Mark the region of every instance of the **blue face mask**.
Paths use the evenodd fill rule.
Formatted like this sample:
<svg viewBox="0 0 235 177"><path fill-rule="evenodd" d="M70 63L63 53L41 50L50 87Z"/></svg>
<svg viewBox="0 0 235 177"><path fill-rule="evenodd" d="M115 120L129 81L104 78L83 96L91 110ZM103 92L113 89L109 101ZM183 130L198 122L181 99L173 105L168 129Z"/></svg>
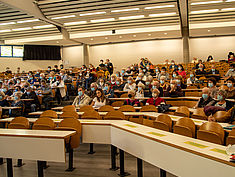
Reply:
<svg viewBox="0 0 235 177"><path fill-rule="evenodd" d="M126 81L130 84L131 82L131 80Z"/></svg>
<svg viewBox="0 0 235 177"><path fill-rule="evenodd" d="M143 72L146 72L146 69L143 69Z"/></svg>
<svg viewBox="0 0 235 177"><path fill-rule="evenodd" d="M121 83L118 81L116 81L116 84L119 85Z"/></svg>
<svg viewBox="0 0 235 177"><path fill-rule="evenodd" d="M108 87L106 86L105 85L104 90L108 90Z"/></svg>
<svg viewBox="0 0 235 177"><path fill-rule="evenodd" d="M146 82L146 85L149 85L150 83L151 82Z"/></svg>
<svg viewBox="0 0 235 177"><path fill-rule="evenodd" d="M164 84L164 80L160 80L160 83L163 84Z"/></svg>
<svg viewBox="0 0 235 177"><path fill-rule="evenodd" d="M27 92L28 96L30 93L31 92Z"/></svg>
<svg viewBox="0 0 235 177"><path fill-rule="evenodd" d="M49 77L49 80L53 79L51 78L53 77Z"/></svg>
<svg viewBox="0 0 235 177"><path fill-rule="evenodd" d="M1 90L4 92L8 91L4 88L4 89Z"/></svg>
<svg viewBox="0 0 235 177"><path fill-rule="evenodd" d="M13 98L16 100L19 98L16 96Z"/></svg>
<svg viewBox="0 0 235 177"><path fill-rule="evenodd" d="M210 69L214 72L216 70L214 69Z"/></svg>
<svg viewBox="0 0 235 177"><path fill-rule="evenodd" d="M78 93L78 97L79 95L81 97L83 94L82 90L81 92L80 90Z"/></svg>
<svg viewBox="0 0 235 177"><path fill-rule="evenodd" d="M119 74L116 74L117 77L119 77Z"/></svg>
<svg viewBox="0 0 235 177"><path fill-rule="evenodd" d="M91 91L95 91L95 88L93 87L92 86Z"/></svg>
<svg viewBox="0 0 235 177"><path fill-rule="evenodd" d="M183 68L180 67L177 69L181 70Z"/></svg>
<svg viewBox="0 0 235 177"><path fill-rule="evenodd" d="M4 97L0 96L0 100Z"/></svg>
<svg viewBox="0 0 235 177"><path fill-rule="evenodd" d="M224 100L223 99L223 96L219 95L217 95L217 99L220 101Z"/></svg>
<svg viewBox="0 0 235 177"><path fill-rule="evenodd" d="M120 72L124 73L126 71L123 70Z"/></svg>
<svg viewBox="0 0 235 177"><path fill-rule="evenodd" d="M195 76L192 74L190 74L191 79L193 77Z"/></svg>
<svg viewBox="0 0 235 177"><path fill-rule="evenodd" d="M233 84L231 83L227 83L227 85L229 88L233 87Z"/></svg>
<svg viewBox="0 0 235 177"><path fill-rule="evenodd" d="M154 70L157 72L158 72L158 69Z"/></svg>
<svg viewBox="0 0 235 177"><path fill-rule="evenodd" d="M173 74L173 77L176 77L176 74Z"/></svg>
<svg viewBox="0 0 235 177"><path fill-rule="evenodd" d="M143 89L140 87L138 87L138 91L141 91Z"/></svg>
<svg viewBox="0 0 235 177"><path fill-rule="evenodd" d="M152 86L152 89L156 89L157 87L156 86Z"/></svg>
<svg viewBox="0 0 235 177"><path fill-rule="evenodd" d="M202 94L202 97L205 101L208 97L208 94Z"/></svg>
<svg viewBox="0 0 235 177"><path fill-rule="evenodd" d="M208 87L211 87L209 88L213 87L213 83L208 83Z"/></svg>

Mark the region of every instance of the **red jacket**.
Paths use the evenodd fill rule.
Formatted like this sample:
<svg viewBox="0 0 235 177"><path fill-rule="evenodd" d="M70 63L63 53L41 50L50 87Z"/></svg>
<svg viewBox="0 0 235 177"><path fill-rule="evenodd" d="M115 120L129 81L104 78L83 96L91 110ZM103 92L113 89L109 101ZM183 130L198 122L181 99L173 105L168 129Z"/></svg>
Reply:
<svg viewBox="0 0 235 177"><path fill-rule="evenodd" d="M163 99L159 97L156 99L152 97L153 98L148 99L147 102L149 105L153 105L158 106L161 102L165 102L164 99Z"/></svg>

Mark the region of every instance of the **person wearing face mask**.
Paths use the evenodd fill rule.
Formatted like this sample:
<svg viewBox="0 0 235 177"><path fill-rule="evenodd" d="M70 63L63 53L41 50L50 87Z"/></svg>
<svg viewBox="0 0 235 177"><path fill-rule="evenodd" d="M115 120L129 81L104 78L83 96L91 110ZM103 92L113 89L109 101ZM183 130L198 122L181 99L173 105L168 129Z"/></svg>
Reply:
<svg viewBox="0 0 235 177"><path fill-rule="evenodd" d="M42 99L42 103L45 107L46 111L47 110L49 109L49 105L50 101L54 100L53 99L53 95L51 87L46 83L46 80L41 80L41 88L39 89L39 93L43 95Z"/></svg>
<svg viewBox="0 0 235 177"><path fill-rule="evenodd" d="M159 78L159 76L161 73L160 69L161 68L157 67L156 66L155 73L156 78Z"/></svg>
<svg viewBox="0 0 235 177"><path fill-rule="evenodd" d="M164 92L165 91L166 91L168 87L169 84L166 82L166 77L165 76L161 76L160 79L160 86Z"/></svg>
<svg viewBox="0 0 235 177"><path fill-rule="evenodd" d="M161 103L165 103L164 99L163 99L159 97L160 91L157 89L153 89L152 92L152 97L147 100L146 105L152 105L157 106L161 104Z"/></svg>
<svg viewBox="0 0 235 177"><path fill-rule="evenodd" d="M96 95L94 99L92 101L91 106L96 107L94 108L99 108L107 104L108 104L108 99L106 98L102 89L97 89L96 91Z"/></svg>
<svg viewBox="0 0 235 177"><path fill-rule="evenodd" d="M187 86L192 86L196 84L198 80L195 76L193 71L191 71L188 79L187 80Z"/></svg>
<svg viewBox="0 0 235 177"><path fill-rule="evenodd" d="M205 69L205 65L203 63L201 59L197 61L199 62L196 64L196 69L199 69L199 65L202 65L203 71Z"/></svg>
<svg viewBox="0 0 235 177"><path fill-rule="evenodd" d="M179 86L183 89L186 89L187 88L187 84L186 86L183 81L181 76L179 74L178 77L177 75L175 79L177 83L177 86Z"/></svg>
<svg viewBox="0 0 235 177"><path fill-rule="evenodd" d="M105 96L107 97L105 98L113 98L114 96L114 92L112 88L111 89L111 84L108 82L106 82L105 85L105 87L103 88Z"/></svg>
<svg viewBox="0 0 235 177"><path fill-rule="evenodd" d="M60 71L60 69L58 69L58 65L54 65L54 69L52 70L56 73L59 73Z"/></svg>
<svg viewBox="0 0 235 177"><path fill-rule="evenodd" d="M145 90L148 91L151 89L152 85L151 84L153 80L153 77L150 75L146 77L145 86Z"/></svg>
<svg viewBox="0 0 235 177"><path fill-rule="evenodd" d="M225 77L235 77L235 64L231 64L230 67L230 68L225 75Z"/></svg>
<svg viewBox="0 0 235 177"><path fill-rule="evenodd" d="M78 95L74 100L72 105L76 105L74 106L79 107L77 106L81 107L86 105L90 105L89 104L91 100L91 98L87 95L85 93L85 89L84 87L80 87L79 89L78 87Z"/></svg>
<svg viewBox="0 0 235 177"><path fill-rule="evenodd" d="M18 94L15 94L13 101L11 103L11 107L21 107L21 109L10 109L9 111L9 115L13 117L22 116L22 114L24 103L22 100L20 100L21 95L17 93Z"/></svg>
<svg viewBox="0 0 235 177"><path fill-rule="evenodd" d="M60 69L63 70L64 69L64 65L62 64L60 64Z"/></svg>
<svg viewBox="0 0 235 177"><path fill-rule="evenodd" d="M204 69L204 65L202 64L197 65L199 66L195 73L197 74L195 75L205 75L206 73L206 71Z"/></svg>
<svg viewBox="0 0 235 177"><path fill-rule="evenodd" d="M32 101L26 101L25 104L25 111L26 113L31 112L35 112L37 109L38 108L40 107L40 103L38 98L36 94L31 87L27 87L27 88L26 92L22 95L21 99L32 99Z"/></svg>
<svg viewBox="0 0 235 177"><path fill-rule="evenodd" d="M195 109L198 108L205 108L203 107L207 106L211 105L213 100L214 100L210 95L209 89L208 87L204 87L202 90L202 96L199 100L194 107Z"/></svg>
<svg viewBox="0 0 235 177"><path fill-rule="evenodd" d="M159 81L161 76L165 76L167 81L168 80L170 79L169 75L170 74L166 72L166 68L164 67L162 67L161 70L161 72L158 78Z"/></svg>
<svg viewBox="0 0 235 177"><path fill-rule="evenodd" d="M174 60L171 60L171 63L169 67L170 70L177 70L178 68L178 66L176 65Z"/></svg>
<svg viewBox="0 0 235 177"><path fill-rule="evenodd" d="M98 88L103 90L103 89L105 86L105 82L103 78L100 78L97 82L97 86Z"/></svg>
<svg viewBox="0 0 235 177"><path fill-rule="evenodd" d="M55 81L52 85L51 83L51 87L55 89L55 96L57 100L59 106L61 104L63 99L66 95L65 85L63 80L62 80L60 76L56 76L56 83Z"/></svg>
<svg viewBox="0 0 235 177"><path fill-rule="evenodd" d="M89 88L86 94L92 99L94 99L96 95L96 91L98 88L97 84L94 82L90 85L90 90Z"/></svg>
<svg viewBox="0 0 235 177"><path fill-rule="evenodd" d="M210 92L210 93L212 97L212 98L216 98L216 95L218 91L218 88L216 86L216 79L212 77L213 78L209 78L208 81L208 85Z"/></svg>
<svg viewBox="0 0 235 177"><path fill-rule="evenodd" d="M34 76L35 75L29 74L29 78L28 81L32 86L36 81L36 80Z"/></svg>
<svg viewBox="0 0 235 177"><path fill-rule="evenodd" d="M16 86L12 96L13 98L15 95L16 94L20 94L21 97L23 94L22 90L21 92L21 87L20 86Z"/></svg>
<svg viewBox="0 0 235 177"><path fill-rule="evenodd" d="M145 85L143 83L139 82L137 86L137 88L136 97L141 98L145 97L144 96L144 91ZM144 100L140 100L141 102Z"/></svg>
<svg viewBox="0 0 235 177"><path fill-rule="evenodd" d="M135 91L133 90L129 90L128 93L128 100L127 98L124 102L124 105L127 105L136 106L136 107L140 105L140 102L136 99L135 98Z"/></svg>
<svg viewBox="0 0 235 177"><path fill-rule="evenodd" d="M216 97L217 99L213 101L214 102L210 105L215 107L214 108L214 109L209 108L211 109L206 111L205 110L206 115L211 115L208 118L209 121L217 121L212 115L216 113L218 111L227 111L234 107L234 103L230 101L226 100L227 94L228 93L224 90L219 90L217 93L217 97ZM219 122L228 122L229 117L224 116L226 117L224 119L220 119Z"/></svg>
<svg viewBox="0 0 235 177"><path fill-rule="evenodd" d="M210 55L209 57L208 55L207 62L214 62L214 58Z"/></svg>
<svg viewBox="0 0 235 177"><path fill-rule="evenodd" d="M231 99L235 99L235 94L234 81L233 77L231 77L226 80L226 84L228 88L227 93L227 98Z"/></svg>
<svg viewBox="0 0 235 177"><path fill-rule="evenodd" d="M211 68L212 69L208 71L207 74L215 75L220 73L219 72L216 68L215 65L212 65Z"/></svg>
<svg viewBox="0 0 235 177"><path fill-rule="evenodd" d="M19 86L22 87L23 86L21 80L21 78L17 78L16 81L16 82L15 86Z"/></svg>
<svg viewBox="0 0 235 177"><path fill-rule="evenodd" d="M164 91L164 96L167 97L182 97L184 94L180 86L177 86L177 84L176 80L172 80L166 91L165 93Z"/></svg>
<svg viewBox="0 0 235 177"><path fill-rule="evenodd" d="M48 68L46 72L49 74L51 71L51 66L48 66Z"/></svg>
<svg viewBox="0 0 235 177"><path fill-rule="evenodd" d="M83 87L85 87L85 79L82 72L80 71L77 77L76 86L76 88Z"/></svg>
<svg viewBox="0 0 235 177"><path fill-rule="evenodd" d="M111 78L109 82L110 82L111 90L113 87L114 85L115 87L116 83L116 79L117 77L114 73L113 75L112 73Z"/></svg>
<svg viewBox="0 0 235 177"><path fill-rule="evenodd" d="M122 79L119 77L117 77L116 81L116 85L113 86L113 90L116 91L122 91L124 87L124 85Z"/></svg>
<svg viewBox="0 0 235 177"><path fill-rule="evenodd" d="M127 79L127 82L124 87L123 91L135 90L136 88L136 84L131 76L130 75Z"/></svg>
<svg viewBox="0 0 235 177"><path fill-rule="evenodd" d="M7 89L9 88L7 86L3 86L2 88L2 92L7 96L11 96L13 93L11 89Z"/></svg>
<svg viewBox="0 0 235 177"><path fill-rule="evenodd" d="M158 89L159 93L160 91L159 96L162 97L163 95L163 89L164 88L160 87L160 85L159 81L156 80L152 81L151 86L152 84L152 86L150 90L149 95L145 97L152 97L152 93L154 89Z"/></svg>
<svg viewBox="0 0 235 177"><path fill-rule="evenodd" d="M5 95L1 90L0 93L0 107L5 107L9 106L9 104L7 100L5 99Z"/></svg>
<svg viewBox="0 0 235 177"><path fill-rule="evenodd" d="M233 52L229 52L228 57L228 62L234 62L235 60L234 53Z"/></svg>
<svg viewBox="0 0 235 177"><path fill-rule="evenodd" d="M144 77L146 78L143 73L139 73L137 77L136 76L136 80L135 80L137 85L140 83L145 84L145 83L144 79L143 81Z"/></svg>
<svg viewBox="0 0 235 177"><path fill-rule="evenodd" d="M178 66L178 72L177 70L178 75L182 76L182 78L186 79L186 72L185 72L183 67L180 63Z"/></svg>

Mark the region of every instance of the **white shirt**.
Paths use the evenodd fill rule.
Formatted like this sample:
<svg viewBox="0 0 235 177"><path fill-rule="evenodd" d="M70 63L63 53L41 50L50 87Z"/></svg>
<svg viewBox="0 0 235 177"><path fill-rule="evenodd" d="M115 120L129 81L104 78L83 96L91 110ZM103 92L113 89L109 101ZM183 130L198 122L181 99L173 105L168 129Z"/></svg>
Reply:
<svg viewBox="0 0 235 177"><path fill-rule="evenodd" d="M103 102L100 101L100 103L97 99L97 97L96 96L93 100L95 109L96 108L99 108L105 105L106 105L106 99L104 99L104 102Z"/></svg>

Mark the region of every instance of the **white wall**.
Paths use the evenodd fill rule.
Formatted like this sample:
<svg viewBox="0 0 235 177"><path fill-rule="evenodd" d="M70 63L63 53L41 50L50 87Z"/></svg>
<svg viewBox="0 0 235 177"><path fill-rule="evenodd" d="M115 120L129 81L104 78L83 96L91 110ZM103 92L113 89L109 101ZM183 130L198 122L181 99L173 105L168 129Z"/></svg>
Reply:
<svg viewBox="0 0 235 177"><path fill-rule="evenodd" d="M211 55L214 57L215 61L218 61L222 59L227 59L227 56L230 51L231 51L235 52L235 36L230 36L226 37L222 37L194 38L190 39L190 43L191 59L194 57L196 57L203 60L207 59L208 56Z"/></svg>
<svg viewBox="0 0 235 177"><path fill-rule="evenodd" d="M177 62L181 62L183 61L182 40L180 39L174 39L172 40L161 40L151 41L137 42L129 43L113 44L103 45L91 46L90 49L90 63L93 63L96 67L99 63L100 58L101 59L105 59L109 58L112 62L118 71L122 68L130 65L139 62L141 57L145 57L149 58L152 63L155 64L162 63L167 59L173 59Z"/></svg>
<svg viewBox="0 0 235 177"><path fill-rule="evenodd" d="M73 66L78 67L82 65L83 63L83 46L73 46L71 47L63 47L62 55L63 63L65 66L66 67Z"/></svg>
<svg viewBox="0 0 235 177"><path fill-rule="evenodd" d="M14 72L16 72L17 67L20 67L21 69L21 71L29 71L41 69L47 69L47 68L49 65L53 67L56 63L57 65L61 64L61 61L55 60L42 60L38 61L34 60L27 60L23 61L22 58L10 58L0 57L0 72L4 72L6 69L6 67L10 67L10 69Z"/></svg>

